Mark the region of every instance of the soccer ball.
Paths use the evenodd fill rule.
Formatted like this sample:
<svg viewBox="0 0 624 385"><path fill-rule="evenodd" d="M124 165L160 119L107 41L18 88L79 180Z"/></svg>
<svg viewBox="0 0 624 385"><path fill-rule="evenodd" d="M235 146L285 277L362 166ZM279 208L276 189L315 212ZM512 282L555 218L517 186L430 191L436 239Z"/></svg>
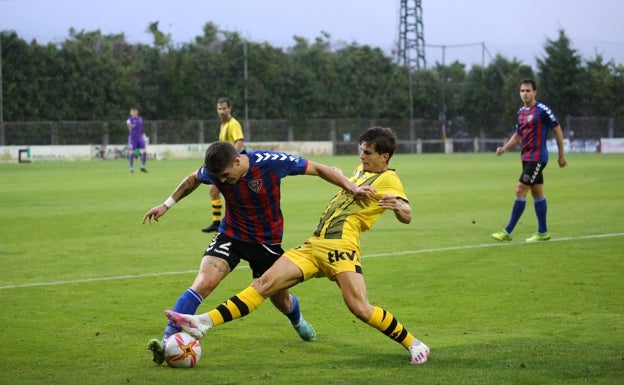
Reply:
<svg viewBox="0 0 624 385"><path fill-rule="evenodd" d="M164 353L165 359L168 365L175 368L190 368L195 366L201 357L201 347L199 342L189 334L182 332L171 335L166 341L164 348Z"/></svg>

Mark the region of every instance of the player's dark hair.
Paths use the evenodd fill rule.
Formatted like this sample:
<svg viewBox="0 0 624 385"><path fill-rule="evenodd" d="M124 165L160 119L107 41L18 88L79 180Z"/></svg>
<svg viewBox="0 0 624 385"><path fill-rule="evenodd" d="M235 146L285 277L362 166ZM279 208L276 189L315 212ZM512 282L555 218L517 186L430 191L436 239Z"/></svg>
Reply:
<svg viewBox="0 0 624 385"><path fill-rule="evenodd" d="M228 106L226 107L231 107L231 103L229 99L225 97L221 97L217 99L217 104L225 103Z"/></svg>
<svg viewBox="0 0 624 385"><path fill-rule="evenodd" d="M204 164L209 173L216 176L222 173L225 168L232 165L235 159L239 155L235 148L231 143L223 141L218 141L209 146L206 151Z"/></svg>
<svg viewBox="0 0 624 385"><path fill-rule="evenodd" d="M376 126L367 129L361 133L358 139L358 144L362 144L362 142L366 142L368 146L372 146L378 154L389 153L388 161L393 155L397 147L397 138L390 128Z"/></svg>
<svg viewBox="0 0 624 385"><path fill-rule="evenodd" d="M531 78L524 78L526 79L522 79L519 84L520 86L523 84L531 84L533 90L537 90L537 84L535 80Z"/></svg>

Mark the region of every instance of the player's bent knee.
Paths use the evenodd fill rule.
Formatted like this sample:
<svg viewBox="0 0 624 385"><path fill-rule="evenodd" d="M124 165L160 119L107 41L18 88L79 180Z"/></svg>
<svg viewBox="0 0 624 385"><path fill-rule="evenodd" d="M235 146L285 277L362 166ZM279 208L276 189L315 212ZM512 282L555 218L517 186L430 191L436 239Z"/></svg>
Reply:
<svg viewBox="0 0 624 385"><path fill-rule="evenodd" d="M347 303L347 305L352 314L356 316L356 317L364 322L366 322L371 318L373 311L373 307L368 304L351 304Z"/></svg>

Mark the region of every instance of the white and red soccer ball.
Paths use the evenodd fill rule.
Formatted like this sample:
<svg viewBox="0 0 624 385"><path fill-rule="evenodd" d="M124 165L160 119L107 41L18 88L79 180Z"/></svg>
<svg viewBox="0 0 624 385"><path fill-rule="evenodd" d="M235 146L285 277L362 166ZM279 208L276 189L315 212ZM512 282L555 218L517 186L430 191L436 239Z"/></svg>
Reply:
<svg viewBox="0 0 624 385"><path fill-rule="evenodd" d="M187 333L181 332L172 335L165 341L164 350L164 354L165 360L169 366L176 368L190 368L195 366L201 357L201 347L199 341Z"/></svg>

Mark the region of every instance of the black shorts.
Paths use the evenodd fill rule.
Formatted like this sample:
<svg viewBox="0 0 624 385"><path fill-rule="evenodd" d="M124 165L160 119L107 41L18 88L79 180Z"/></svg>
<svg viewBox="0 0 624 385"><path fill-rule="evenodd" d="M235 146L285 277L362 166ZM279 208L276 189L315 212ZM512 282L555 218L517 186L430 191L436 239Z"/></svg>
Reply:
<svg viewBox="0 0 624 385"><path fill-rule="evenodd" d="M217 233L205 251L203 256L211 256L223 259L227 262L232 271L239 263L241 259L248 262L252 271L253 278L258 278L273 265L273 264L284 252L280 244L269 245L256 243L249 243L234 239L222 233Z"/></svg>
<svg viewBox="0 0 624 385"><path fill-rule="evenodd" d="M522 164L523 170L521 175L519 179L519 182L525 185L532 186L538 184L543 184L544 182L542 173L547 164L546 163L536 162L523 161Z"/></svg>

